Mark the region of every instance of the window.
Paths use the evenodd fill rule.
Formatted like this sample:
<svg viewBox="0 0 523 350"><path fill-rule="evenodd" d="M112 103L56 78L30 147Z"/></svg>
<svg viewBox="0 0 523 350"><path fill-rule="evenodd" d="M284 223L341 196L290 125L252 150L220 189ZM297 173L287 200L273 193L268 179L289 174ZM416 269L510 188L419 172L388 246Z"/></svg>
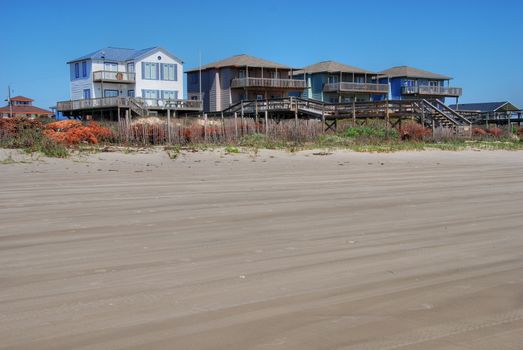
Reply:
<svg viewBox="0 0 523 350"><path fill-rule="evenodd" d="M133 73L135 72L135 68L134 63L130 62L132 63L128 63L127 66L127 72Z"/></svg>
<svg viewBox="0 0 523 350"><path fill-rule="evenodd" d="M244 70L240 70L239 73L239 78L245 78L246 76L246 71Z"/></svg>
<svg viewBox="0 0 523 350"><path fill-rule="evenodd" d="M337 83L338 81L338 76L329 76L328 79L328 83Z"/></svg>
<svg viewBox="0 0 523 350"><path fill-rule="evenodd" d="M89 89L84 89L83 92L84 99L90 99L91 97L91 90Z"/></svg>
<svg viewBox="0 0 523 350"><path fill-rule="evenodd" d="M105 89L104 92L104 97L117 97L119 95L118 90Z"/></svg>
<svg viewBox="0 0 523 350"><path fill-rule="evenodd" d="M134 90L128 90L128 97L135 97L135 94Z"/></svg>
<svg viewBox="0 0 523 350"><path fill-rule="evenodd" d="M74 68L74 75L77 80L80 76L80 68L79 63L75 63Z"/></svg>
<svg viewBox="0 0 523 350"><path fill-rule="evenodd" d="M175 100L178 99L178 91L169 91L166 90L162 91L162 98L165 99Z"/></svg>
<svg viewBox="0 0 523 350"><path fill-rule="evenodd" d="M162 75L161 73L162 80L175 81L177 80L177 65L175 64L161 64Z"/></svg>
<svg viewBox="0 0 523 350"><path fill-rule="evenodd" d="M159 79L158 70L158 63L156 63L142 62L142 79L153 80L157 80Z"/></svg>
<svg viewBox="0 0 523 350"><path fill-rule="evenodd" d="M116 72L118 69L118 65L117 63L109 62L104 62L104 70L107 71L112 71Z"/></svg>
<svg viewBox="0 0 523 350"><path fill-rule="evenodd" d="M87 63L88 62L84 61L82 63L82 75L83 77L87 77Z"/></svg>
<svg viewBox="0 0 523 350"><path fill-rule="evenodd" d="M365 77L361 76L355 76L355 82L358 83L365 83Z"/></svg>
<svg viewBox="0 0 523 350"><path fill-rule="evenodd" d="M158 90L142 90L142 97L148 99L158 99Z"/></svg>

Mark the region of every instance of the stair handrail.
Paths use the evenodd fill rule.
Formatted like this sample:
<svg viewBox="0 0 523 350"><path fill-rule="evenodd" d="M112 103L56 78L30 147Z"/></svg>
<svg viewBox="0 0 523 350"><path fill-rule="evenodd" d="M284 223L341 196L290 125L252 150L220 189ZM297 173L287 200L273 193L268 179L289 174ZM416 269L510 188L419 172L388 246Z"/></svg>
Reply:
<svg viewBox="0 0 523 350"><path fill-rule="evenodd" d="M443 103L441 100L437 99L436 98L437 103L445 109L453 114L460 119L464 121L470 125L472 124L471 121L466 118L462 115L457 112Z"/></svg>
<svg viewBox="0 0 523 350"><path fill-rule="evenodd" d="M425 99L422 99L423 103L429 106L435 111L441 115L448 119L456 125L460 125L460 124L454 117L444 113L444 112Z"/></svg>

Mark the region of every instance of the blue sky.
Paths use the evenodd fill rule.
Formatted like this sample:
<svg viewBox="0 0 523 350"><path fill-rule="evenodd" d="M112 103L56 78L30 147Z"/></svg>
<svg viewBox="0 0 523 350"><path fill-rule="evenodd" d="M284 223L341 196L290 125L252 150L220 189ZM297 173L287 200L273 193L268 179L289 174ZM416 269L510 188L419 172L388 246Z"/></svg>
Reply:
<svg viewBox="0 0 523 350"><path fill-rule="evenodd" d="M140 2L128 1L26 1L3 1L0 65L0 98L7 97L7 85L11 84L15 93L35 98L37 106L47 107L70 97L66 61L106 46L137 48L162 46L184 60L186 69L197 66L201 50L203 64L242 52L297 67L323 60L334 60L376 71L399 65L409 65L455 77L451 85L464 87L462 102L510 100L523 109L523 0L473 1L360 1L293 1L289 0L239 1L214 0Z"/></svg>

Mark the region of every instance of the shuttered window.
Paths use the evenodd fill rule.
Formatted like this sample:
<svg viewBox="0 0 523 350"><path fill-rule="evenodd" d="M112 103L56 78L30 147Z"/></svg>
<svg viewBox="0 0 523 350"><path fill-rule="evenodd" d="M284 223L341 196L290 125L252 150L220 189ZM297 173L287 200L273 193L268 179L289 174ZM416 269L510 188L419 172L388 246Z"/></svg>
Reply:
<svg viewBox="0 0 523 350"><path fill-rule="evenodd" d="M161 64L161 78L162 80L173 81L177 81L177 65L175 64Z"/></svg>
<svg viewBox="0 0 523 350"><path fill-rule="evenodd" d="M88 62L84 61L82 63L82 75L83 77L87 77L87 63Z"/></svg>
<svg viewBox="0 0 523 350"><path fill-rule="evenodd" d="M152 80L159 80L158 63L144 62L142 62L142 77L143 79Z"/></svg>

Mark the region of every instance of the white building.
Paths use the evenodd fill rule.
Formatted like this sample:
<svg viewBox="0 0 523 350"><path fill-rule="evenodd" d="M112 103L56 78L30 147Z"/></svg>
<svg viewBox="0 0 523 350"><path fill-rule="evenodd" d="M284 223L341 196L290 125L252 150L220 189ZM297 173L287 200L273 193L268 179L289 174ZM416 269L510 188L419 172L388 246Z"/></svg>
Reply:
<svg viewBox="0 0 523 350"><path fill-rule="evenodd" d="M78 100L105 97L140 97L148 99L176 100L182 98L183 92L183 62L178 58L160 47L155 47L139 50L107 47L68 62L70 69L70 90L71 100Z"/></svg>

